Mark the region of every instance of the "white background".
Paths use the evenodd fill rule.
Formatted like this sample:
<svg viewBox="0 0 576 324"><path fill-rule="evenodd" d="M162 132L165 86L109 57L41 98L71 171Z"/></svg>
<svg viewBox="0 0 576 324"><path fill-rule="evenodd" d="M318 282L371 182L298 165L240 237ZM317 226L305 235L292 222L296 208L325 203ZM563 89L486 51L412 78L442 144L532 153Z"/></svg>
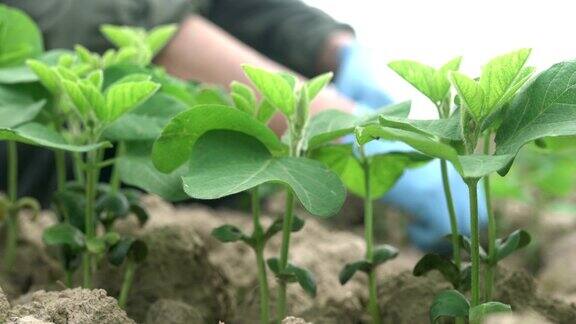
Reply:
<svg viewBox="0 0 576 324"><path fill-rule="evenodd" d="M416 118L433 117L433 108L425 99L386 67L387 62L396 59L414 59L433 66L438 66L453 57L460 55L464 57L460 71L476 77L482 64L494 56L524 47L533 48L529 63L540 71L557 62L576 58L576 2L567 0L522 1L514 0L387 0L305 0L308 4L322 9L337 19L353 26L360 43L370 51L380 84L398 100L412 99Z"/></svg>

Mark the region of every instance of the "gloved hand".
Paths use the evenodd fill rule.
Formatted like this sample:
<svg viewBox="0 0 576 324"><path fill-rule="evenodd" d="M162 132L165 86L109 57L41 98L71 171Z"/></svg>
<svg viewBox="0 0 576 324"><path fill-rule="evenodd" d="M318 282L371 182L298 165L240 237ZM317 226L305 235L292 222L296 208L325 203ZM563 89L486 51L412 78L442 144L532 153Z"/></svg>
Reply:
<svg viewBox="0 0 576 324"><path fill-rule="evenodd" d="M355 41L341 49L339 54L340 62L334 83L339 92L351 99L355 102L373 108L379 108L391 104L392 100L387 93L377 86L376 79L372 71L369 58L366 52Z"/></svg>
<svg viewBox="0 0 576 324"><path fill-rule="evenodd" d="M402 176L391 190L383 197L382 201L403 211L408 213L411 217L408 227L408 234L410 239L416 246L425 251L432 251L440 253L448 253L450 248L450 242L443 237L451 233L449 214L445 199L439 160L434 160L424 166L406 170ZM455 169L449 164L448 172L452 195L460 233L469 236L470 232L470 220L468 191L467 187ZM365 151L367 155L372 155L390 152L407 151L414 151L410 146L400 142L373 141L365 145ZM479 209L479 224L481 228L487 225L487 213L483 188L480 184L478 189ZM359 108L359 113L366 108Z"/></svg>

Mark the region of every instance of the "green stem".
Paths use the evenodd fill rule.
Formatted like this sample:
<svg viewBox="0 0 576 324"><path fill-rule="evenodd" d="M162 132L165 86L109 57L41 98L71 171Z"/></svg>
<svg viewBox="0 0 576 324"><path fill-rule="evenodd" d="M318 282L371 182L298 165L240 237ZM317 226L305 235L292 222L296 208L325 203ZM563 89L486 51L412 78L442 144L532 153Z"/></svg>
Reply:
<svg viewBox="0 0 576 324"><path fill-rule="evenodd" d="M483 180L486 203L486 207L488 216L488 251L489 263L486 270L486 274L484 292L485 296L484 297L486 302L491 300L494 283L496 267L496 250L497 230L497 226L491 203L490 184L490 180L489 176L485 176ZM488 131L484 138L483 154L489 154L490 146L490 134Z"/></svg>
<svg viewBox="0 0 576 324"><path fill-rule="evenodd" d="M282 233L282 241L280 259L280 266L279 270L281 274L286 270L288 263L289 246L291 231L292 229L293 217L294 195L290 188L287 187L285 212ZM277 314L277 320L280 321L286 317L287 311L286 305L287 283L285 280L280 280L279 283L278 297Z"/></svg>
<svg viewBox="0 0 576 324"><path fill-rule="evenodd" d="M85 229L86 239L89 240L95 236L95 227L94 214L95 208L96 188L98 179L98 168L96 167L98 160L99 153L98 150L94 150L87 153L86 174L86 186L85 197L86 201L85 210ZM91 255L87 250L83 257L83 286L86 288L91 288L92 282L92 266Z"/></svg>
<svg viewBox="0 0 576 324"><path fill-rule="evenodd" d="M374 232L373 205L371 192L370 171L369 161L365 155L364 147L360 145L360 157L364 173L364 215L365 237L366 251L365 257L368 262L373 262L374 254ZM373 266L368 274L369 278L369 294L368 311L371 316L373 324L377 324L381 323L381 319L377 299L377 291L376 268Z"/></svg>
<svg viewBox="0 0 576 324"><path fill-rule="evenodd" d="M7 144L7 171L8 175L7 192L10 203L6 222L7 226L6 247L4 259L4 266L7 271L11 270L15 260L18 237L18 222L17 218L18 212L15 207L18 196L17 197L18 187L18 157L17 146L14 141L8 141Z"/></svg>
<svg viewBox="0 0 576 324"><path fill-rule="evenodd" d="M120 293L118 300L119 306L124 309L126 304L133 281L134 275L136 268L136 263L129 258L127 258L123 281Z"/></svg>
<svg viewBox="0 0 576 324"><path fill-rule="evenodd" d="M124 142L119 142L117 146L116 153L113 166L110 182L111 188L116 191L120 190L121 182L119 168L118 164L119 158L120 157L124 154L125 148Z"/></svg>
<svg viewBox="0 0 576 324"><path fill-rule="evenodd" d="M452 248L454 261L459 270L461 267L461 259L460 246L458 237L459 233L458 226L458 221L456 215L449 181L447 165L447 160L441 160L441 171L446 204L449 214L451 230L451 234Z"/></svg>
<svg viewBox="0 0 576 324"><path fill-rule="evenodd" d="M472 263L471 284L471 306L473 307L479 305L480 301L479 278L480 269L479 246L479 237L478 214L477 185L478 181L477 177L472 179L466 179L466 183L468 187L470 204L471 241L471 259Z"/></svg>
<svg viewBox="0 0 576 324"><path fill-rule="evenodd" d="M260 221L260 203L258 187L255 187L252 191L251 196L252 200L251 205L252 203L253 222L255 243L255 249L257 265L259 287L260 293L260 322L264 324L269 323L269 291L264 253L265 242L264 237L264 231Z"/></svg>

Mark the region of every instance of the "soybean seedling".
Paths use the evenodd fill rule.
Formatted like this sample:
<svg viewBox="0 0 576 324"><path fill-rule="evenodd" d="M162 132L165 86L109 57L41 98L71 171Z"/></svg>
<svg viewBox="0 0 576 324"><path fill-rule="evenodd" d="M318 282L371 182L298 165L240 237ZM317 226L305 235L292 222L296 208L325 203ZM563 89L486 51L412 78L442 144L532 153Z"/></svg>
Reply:
<svg viewBox="0 0 576 324"><path fill-rule="evenodd" d="M433 103L437 110L440 119L448 121L455 112L451 109L452 97L451 85L448 76L451 71L457 71L460 65L461 57L458 57L451 60L438 69L435 69L429 66L415 61L405 60L390 62L388 66L423 94ZM448 168L447 161L443 159L440 162L443 187L445 195L446 205L450 222L453 260L451 265L438 255L426 255L417 264L414 270L414 274L418 276L422 275L432 269L438 269L444 273L457 288L460 284L462 276L466 271L462 269L460 248L458 238L458 220L454 207L448 174ZM401 122L401 120L390 118L389 122Z"/></svg>
<svg viewBox="0 0 576 324"><path fill-rule="evenodd" d="M311 296L316 294L316 286L312 275L308 270L288 263L290 233L304 225L293 214L295 196L301 202L304 208L312 214L325 218L336 213L344 202L345 190L337 175L318 162L302 157L305 145L304 139L308 121L309 103L329 81L329 74L317 77L297 88L295 78L289 75L275 73L244 65L245 73L262 95L263 101L257 106L253 95L247 87L234 82L232 96L236 107L216 105L200 105L173 118L163 131L153 148L153 161L158 169L165 172L171 172L189 160L188 174L183 177L184 191L191 197L202 199L214 199L252 189L255 226L253 236L247 236L229 225L215 230L214 235L225 241L243 241L249 244L263 244L272 234L282 231L282 242L280 258L272 258L267 261L268 266L279 280L276 319L280 320L286 316L286 287L289 282L298 282ZM286 211L282 220L274 222L266 232L258 230L259 216L257 193L253 188L267 182L277 182L286 185ZM285 138L289 144L283 144L265 124L276 110L280 111L288 121L289 130ZM259 268L261 285L264 284L264 269L260 263ZM261 315L265 322L266 310L262 308Z"/></svg>
<svg viewBox="0 0 576 324"><path fill-rule="evenodd" d="M363 129L362 142L378 138L390 139L403 141L423 153L452 162L469 188L471 223L471 232L470 249L472 258L471 279L471 304L460 293L453 291L438 296L431 310L431 321L444 316L462 317L467 316L476 323L481 316L494 311L510 308L500 303L480 300L480 258L479 234L477 214L477 185L481 178L495 172L505 175L510 168L517 153L526 143L546 137L553 136L572 135L575 130L571 127L576 115L570 110L576 100L576 94L573 88L575 80L569 77L576 69L575 62L567 62L556 64L525 86L533 69L524 66L530 50L520 50L495 58L483 67L479 82L454 71L450 75L451 81L458 93L460 105L460 122L457 128L461 134L461 145L454 143L447 144L438 139L449 139L451 131L447 128L440 130L433 127L431 122L417 122L407 121L402 127L381 121L381 126L368 126ZM495 132L495 149L489 154L474 154L482 132L490 128ZM516 239L510 241L507 239L493 244L503 257L524 245L512 244Z"/></svg>
<svg viewBox="0 0 576 324"><path fill-rule="evenodd" d="M372 318L372 323L380 323L381 319L377 299L377 283L376 270L378 266L396 257L398 253L397 249L389 245L383 245L375 246L374 242L373 215L373 205L375 200L383 196L395 183L403 173L406 168L416 166L429 161L431 159L418 153L393 152L367 156L363 146L359 147L358 152L354 152L353 145L329 145L318 148L312 152L311 157L325 163L339 175L346 186L348 191L364 199L364 219L366 248L365 257L361 260L346 264L339 275L340 283L345 284L358 272L364 272L368 275L369 294L368 311Z"/></svg>

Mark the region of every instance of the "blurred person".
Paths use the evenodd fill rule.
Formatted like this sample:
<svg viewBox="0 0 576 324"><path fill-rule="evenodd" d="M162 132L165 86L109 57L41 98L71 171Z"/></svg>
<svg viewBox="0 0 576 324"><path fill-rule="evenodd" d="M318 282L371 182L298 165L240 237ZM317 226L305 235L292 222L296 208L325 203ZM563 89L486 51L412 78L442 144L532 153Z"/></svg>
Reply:
<svg viewBox="0 0 576 324"><path fill-rule="evenodd" d="M47 49L60 48L72 48L76 44L82 44L92 51L103 52L111 46L98 30L102 24L137 26L147 29L163 24L178 23L180 28L171 41L155 59L155 63L161 65L174 76L227 87L234 80L248 82L241 69L241 64L246 63L271 70L297 72L304 79L324 72L335 71L334 85L322 92L312 104L312 114L331 107L356 114L391 104L392 100L384 90L378 87L365 50L355 39L353 29L348 25L336 21L320 10L309 6L298 0L42 0L0 0L0 2L24 10L37 22L43 34ZM408 230L411 240L422 250L440 250L450 245L443 243L443 236L451 232L443 190L439 162L435 161L423 167L407 171L391 191L385 196L384 201L412 215ZM55 187L54 165L50 152L20 145L20 194L38 197L45 205ZM461 233L468 234L470 229L467 189L453 167L449 174ZM373 142L366 147L369 154L411 149L399 143ZM271 127L280 135L285 127L282 117L278 115L271 122ZM480 203L481 224L486 222L485 205ZM5 166L5 150L1 150L0 160ZM5 171L2 167L0 173L5 180Z"/></svg>

